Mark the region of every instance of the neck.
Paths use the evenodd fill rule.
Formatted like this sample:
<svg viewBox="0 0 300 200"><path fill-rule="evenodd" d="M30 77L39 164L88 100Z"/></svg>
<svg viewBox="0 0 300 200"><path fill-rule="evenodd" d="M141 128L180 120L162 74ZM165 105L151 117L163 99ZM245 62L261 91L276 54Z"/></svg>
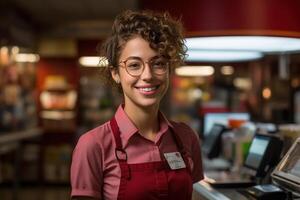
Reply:
<svg viewBox="0 0 300 200"><path fill-rule="evenodd" d="M154 141L156 135L159 129L159 125L158 114L159 106L154 106L146 108L142 108L135 105L131 105L125 104L124 110L128 116L138 129L140 134L144 137L153 141Z"/></svg>

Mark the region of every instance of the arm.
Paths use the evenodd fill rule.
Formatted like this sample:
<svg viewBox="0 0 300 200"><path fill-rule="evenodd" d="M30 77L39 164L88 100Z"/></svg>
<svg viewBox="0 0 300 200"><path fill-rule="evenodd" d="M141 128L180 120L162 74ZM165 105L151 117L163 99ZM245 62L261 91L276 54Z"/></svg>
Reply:
<svg viewBox="0 0 300 200"><path fill-rule="evenodd" d="M190 162L192 170L191 172L192 174L193 183L195 183L203 179L203 170L202 163L201 144L198 134L186 124L184 123L179 123L181 124L180 129L182 133L187 136L185 139L186 144L185 144L187 149L188 149L190 156Z"/></svg>
<svg viewBox="0 0 300 200"><path fill-rule="evenodd" d="M182 140L186 149L188 154L189 164L190 164L193 183L195 183L203 179L202 157L201 154L201 146L200 148L201 143L198 134L190 127L187 124L183 123L173 123L173 124L178 132L181 133Z"/></svg>
<svg viewBox="0 0 300 200"><path fill-rule="evenodd" d="M193 136L196 138L193 138L192 149L192 158L194 165L192 173L193 177L193 181L194 183L199 181L203 179L203 169L202 162L201 145L200 147L201 143L198 134L196 134L193 130Z"/></svg>
<svg viewBox="0 0 300 200"><path fill-rule="evenodd" d="M100 146L96 141L92 134L86 134L81 137L78 142L73 152L71 167L71 197L77 199L101 199L102 194L103 172L102 149Z"/></svg>

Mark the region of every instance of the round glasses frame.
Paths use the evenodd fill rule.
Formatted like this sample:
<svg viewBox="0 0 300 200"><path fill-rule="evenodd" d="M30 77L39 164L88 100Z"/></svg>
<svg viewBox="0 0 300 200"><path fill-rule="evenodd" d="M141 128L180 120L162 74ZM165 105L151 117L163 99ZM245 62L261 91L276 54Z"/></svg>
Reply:
<svg viewBox="0 0 300 200"><path fill-rule="evenodd" d="M118 63L123 63L124 65L125 66L120 65L118 66L125 68L126 72L130 75L134 77L136 77L140 76L143 72L145 68L145 66L147 63L151 70L151 72L157 75L163 75L167 72L169 68L170 60L163 57L155 57L148 61L143 61L141 58L137 57L130 57ZM130 70L130 67L127 65L139 65L131 68ZM127 64L129 63L127 62L133 62L131 63ZM157 67L154 66L157 65Z"/></svg>

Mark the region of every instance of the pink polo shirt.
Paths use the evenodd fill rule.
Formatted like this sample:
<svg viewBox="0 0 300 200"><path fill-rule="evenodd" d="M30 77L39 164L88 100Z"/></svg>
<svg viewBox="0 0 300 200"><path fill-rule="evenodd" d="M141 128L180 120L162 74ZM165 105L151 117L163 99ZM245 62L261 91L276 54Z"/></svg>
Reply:
<svg viewBox="0 0 300 200"><path fill-rule="evenodd" d="M116 146L114 138L109 122L106 123L88 132L81 136L73 152L71 168L71 184L72 188L71 197L80 196L85 196L108 200L117 199L121 175L119 164L115 156L115 148ZM172 127L174 122L170 123L160 112L160 129L156 137L154 142L147 139L138 133L138 130L128 117L120 105L115 115L115 117L121 133L121 139L123 147L127 153L129 164L161 161L161 154L165 153L178 151L177 147L169 129ZM192 170L192 177L194 184L203 178L201 154L200 147L200 143L196 133L189 127L182 123L178 123L175 130L187 151L188 157Z"/></svg>

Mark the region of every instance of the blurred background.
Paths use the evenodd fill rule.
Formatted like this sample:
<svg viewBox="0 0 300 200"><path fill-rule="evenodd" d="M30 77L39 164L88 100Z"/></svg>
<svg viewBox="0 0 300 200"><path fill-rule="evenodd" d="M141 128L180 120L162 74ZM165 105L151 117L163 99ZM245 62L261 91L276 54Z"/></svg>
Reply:
<svg viewBox="0 0 300 200"><path fill-rule="evenodd" d="M121 96L100 82L99 61L97 46L102 43L110 32L113 20L118 13L128 9L135 10L148 9L158 11L167 11L176 18L181 20L184 25L188 55L185 66L179 67L171 77L171 87L162 104L162 110L171 119L188 123L204 141L214 122L222 123L231 128L236 128L245 122L250 122L270 133L277 133L290 139L289 144L300 135L300 41L300 2L292 0L281 1L277 0L226 0L220 1L212 0L166 1L150 0L25 0L0 0L0 198L4 200L15 199L68 199L70 190L69 181L69 169L72 151L80 135L110 119L121 100ZM265 36L260 38L252 37Z"/></svg>

